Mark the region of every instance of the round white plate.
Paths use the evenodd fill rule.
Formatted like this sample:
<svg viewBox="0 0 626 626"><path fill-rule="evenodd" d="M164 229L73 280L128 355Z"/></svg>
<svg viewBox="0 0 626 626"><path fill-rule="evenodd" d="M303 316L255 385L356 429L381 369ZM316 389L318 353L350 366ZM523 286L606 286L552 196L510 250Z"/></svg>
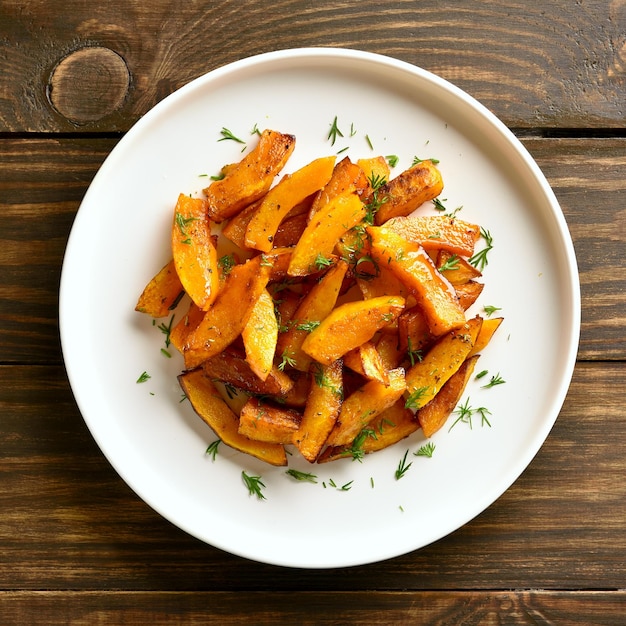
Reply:
<svg viewBox="0 0 626 626"><path fill-rule="evenodd" d="M296 49L261 55L209 72L165 99L139 121L115 147L92 182L76 217L64 259L60 296L60 325L65 362L76 401L94 438L121 477L155 510L189 534L231 553L268 563L313 569L364 564L400 555L424 546L459 528L494 502L520 475L544 442L560 410L571 379L578 345L580 305L576 260L566 223L553 193L534 161L506 127L467 94L436 76L404 62L364 52L334 49ZM475 370L489 370L487 378L471 381L464 398L471 407L488 409L489 427L475 413L471 424L448 425L435 435L433 458L413 455L425 441L420 433L359 462L347 460L312 467L294 453L289 467L317 474L317 483L297 482L279 469L221 446L215 461L204 452L215 436L182 399L176 376L183 368L178 354L169 359L161 354L164 336L147 317L132 310L144 286L170 257L168 246L173 207L179 193L198 193L223 164L239 160L255 143L254 126L295 134L297 147L284 172L293 171L314 158L339 152L354 159L382 154L400 157L393 175L410 166L414 157L439 159L446 187L442 195L449 210L462 206L459 218L482 225L494 239L482 280L486 285L475 312L485 305L497 306L505 320ZM263 477L265 501L250 495L242 481L241 472ZM399 481L394 473L406 450L409 469ZM332 146L328 134L335 116L342 134ZM486 390L482 385L497 373L507 382ZM223 127L247 142L220 141ZM145 370L151 377L144 383L135 382ZM436 213L430 204L421 213Z"/></svg>

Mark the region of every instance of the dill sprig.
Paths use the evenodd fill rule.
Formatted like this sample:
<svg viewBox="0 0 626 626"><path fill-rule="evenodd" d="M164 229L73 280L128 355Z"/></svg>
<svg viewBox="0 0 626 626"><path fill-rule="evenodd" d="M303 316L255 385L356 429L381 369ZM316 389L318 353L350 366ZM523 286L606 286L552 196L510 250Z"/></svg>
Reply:
<svg viewBox="0 0 626 626"><path fill-rule="evenodd" d="M408 450L406 450L404 456L400 461L398 467L395 472L395 476L396 480L398 480L403 477L408 470L411 466L413 462L407 463L407 458Z"/></svg>
<svg viewBox="0 0 626 626"><path fill-rule="evenodd" d="M304 472L294 469L287 469L286 474L294 478L295 480L303 482L317 483L317 476L311 473Z"/></svg>
<svg viewBox="0 0 626 626"><path fill-rule="evenodd" d="M228 128L222 127L220 134L223 136L218 141L232 140L237 143L244 144L244 146L246 142L233 134Z"/></svg>
<svg viewBox="0 0 626 626"><path fill-rule="evenodd" d="M487 256L489 252L493 247L493 239L489 231L481 227L480 230L481 235L486 243L485 247L476 253L469 259L469 263L481 271L488 265L488 260Z"/></svg>
<svg viewBox="0 0 626 626"><path fill-rule="evenodd" d="M215 461L218 450L219 444L221 443L221 439L216 439L218 440L213 441L207 448L205 452L206 455L210 455L211 456L213 461Z"/></svg>
<svg viewBox="0 0 626 626"><path fill-rule="evenodd" d="M337 123L338 119L336 115L330 127L330 130L327 139L331 141L331 145L334 145L338 137L345 137L341 131L338 127Z"/></svg>
<svg viewBox="0 0 626 626"><path fill-rule="evenodd" d="M414 456L420 456L425 457L432 458L434 451L436 447L432 441L430 441L420 447L415 453L414 451Z"/></svg>
<svg viewBox="0 0 626 626"><path fill-rule="evenodd" d="M250 495L256 495L259 500L264 500L266 499L261 490L266 487L262 480L262 476L253 476L249 475L244 471L242 471L242 479L249 492Z"/></svg>

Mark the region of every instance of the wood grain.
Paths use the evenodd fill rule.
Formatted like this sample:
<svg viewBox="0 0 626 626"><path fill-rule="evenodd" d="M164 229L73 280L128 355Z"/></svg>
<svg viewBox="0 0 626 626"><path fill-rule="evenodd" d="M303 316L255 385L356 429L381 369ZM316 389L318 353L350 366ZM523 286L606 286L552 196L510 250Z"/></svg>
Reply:
<svg viewBox="0 0 626 626"><path fill-rule="evenodd" d="M6 626L30 625L63 626L70 623L76 626L91 626L95 624L151 624L155 626L177 624L204 624L217 621L224 626L246 624L261 626L279 623L324 626L343 624L361 624L371 626L386 626L390 624L431 624L457 626L464 624L527 626L538 624L560 626L573 623L589 626L613 626L620 623L626 609L626 592L550 592L536 591L476 592L329 592L325 593L295 592L269 594L256 592L192 592L184 593L162 592L124 592L82 593L70 592L0 593L0 608Z"/></svg>
<svg viewBox="0 0 626 626"><path fill-rule="evenodd" d="M132 493L111 468L94 443L77 410L62 368L49 366L0 366L0 439L2 444L0 494L0 589L39 590L45 580L45 589L106 590L266 590L357 591L375 586L377 590L570 589L619 589L626 577L626 487L623 451L626 446L626 431L620 427L626 396L626 363L579 363L565 405L547 442L526 471L506 493L480 516L453 534L421 550L387 561L367 566L316 571L281 568L246 561L199 542L165 521Z"/></svg>
<svg viewBox="0 0 626 626"><path fill-rule="evenodd" d="M451 5L400 0L393 2L349 2L277 0L269 11L266 4L252 0L138 3L115 0L99 6L74 0L64 3L58 11L51 11L48 3L0 1L0 132L109 131L124 130L166 95L205 72L244 57L284 48L314 46L354 48L389 55L442 75L484 103L512 127L591 128L623 128L626 69L626 4L621 0L546 1L541 3L464 0ZM52 98L55 70L75 53L92 47L110 50L124 61L130 74L127 96L115 106L120 91L113 89L110 102L94 118L93 101L88 86L100 93L100 83L92 65L85 64L78 81L64 83ZM52 99L71 104L70 109L55 110Z"/></svg>

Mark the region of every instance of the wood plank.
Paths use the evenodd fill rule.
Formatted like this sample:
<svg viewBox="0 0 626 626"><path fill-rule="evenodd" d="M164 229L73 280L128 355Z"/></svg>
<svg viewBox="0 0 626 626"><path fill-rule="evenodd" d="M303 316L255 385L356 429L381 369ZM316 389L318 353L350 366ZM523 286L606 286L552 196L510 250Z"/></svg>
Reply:
<svg viewBox="0 0 626 626"><path fill-rule="evenodd" d="M328 46L362 49L393 56L439 74L476 97L512 127L622 128L624 83L626 70L626 9L623 3L594 0L575 3L565 0L539 3L462 0L451 5L398 0L381 10L378 2L338 3L325 0L312 3L301 0L277 0L270 12L265 3L250 0L150 3L120 0L100 4L96 10L89 3L75 3L69 12L61 0L26 4L1 0L0 37L0 132L99 131L124 131L158 101L192 79L212 69L247 56L289 47Z"/></svg>
<svg viewBox="0 0 626 626"><path fill-rule="evenodd" d="M623 201L626 190L626 140L525 139L524 144L538 163L553 188L568 223L575 249L579 268L582 303L582 319L579 357L586 359L624 359L626 352L626 334L623 327L626 322L626 211Z"/></svg>
<svg viewBox="0 0 626 626"><path fill-rule="evenodd" d="M0 139L0 308L0 353L3 362L60 362L60 347L58 335L58 294L61 266L67 241L76 212L88 186L100 165L116 143L117 139L87 139L78 140L53 138L44 140Z"/></svg>
<svg viewBox="0 0 626 626"><path fill-rule="evenodd" d="M566 403L546 443L526 471L500 499L470 523L444 539L413 553L373 565L327 571L288 569L255 563L229 555L190 537L150 510L119 478L96 447L77 410L61 366L0 366L0 439L2 443L0 493L0 588L19 590L209 590L378 590L567 589L620 589L626 579L626 497L623 408L626 403L626 363L579 363Z"/></svg>
<svg viewBox="0 0 626 626"><path fill-rule="evenodd" d="M203 624L216 620L223 626L253 623L257 626L277 624L297 624L319 626L341 624L367 624L371 626L394 624L468 624L525 626L529 624L584 624L588 626L610 626L620 623L626 611L626 591L570 592L528 591L476 592L377 592L371 591L314 593L299 591L265 593L255 592L194 592L190 593L154 592L103 592L99 593L61 592L0 592L0 609L5 626L31 625L62 626L70 623L76 626L91 626L96 623L170 625L174 623Z"/></svg>
<svg viewBox="0 0 626 626"><path fill-rule="evenodd" d="M58 311L58 283L64 250L73 220L83 195L101 163L116 143L116 139L0 139L0 320L0 352L3 362L60 362L57 315ZM626 139L527 139L523 141L537 161L555 190L569 224L578 258L583 296L583 318L579 357L583 359L626 359L626 277L623 252L626 245L623 199L625 191Z"/></svg>

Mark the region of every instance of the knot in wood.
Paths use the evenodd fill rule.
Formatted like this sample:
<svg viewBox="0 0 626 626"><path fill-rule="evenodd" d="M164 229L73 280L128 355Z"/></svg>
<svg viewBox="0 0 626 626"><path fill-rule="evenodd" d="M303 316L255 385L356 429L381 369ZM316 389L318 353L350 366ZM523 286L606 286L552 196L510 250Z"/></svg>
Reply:
<svg viewBox="0 0 626 626"><path fill-rule="evenodd" d="M130 86L130 74L124 59L114 51L104 47L85 47L70 54L61 60L54 70L50 79L48 92L50 101L55 110L72 122L80 125L97 121L116 111L124 102Z"/></svg>

